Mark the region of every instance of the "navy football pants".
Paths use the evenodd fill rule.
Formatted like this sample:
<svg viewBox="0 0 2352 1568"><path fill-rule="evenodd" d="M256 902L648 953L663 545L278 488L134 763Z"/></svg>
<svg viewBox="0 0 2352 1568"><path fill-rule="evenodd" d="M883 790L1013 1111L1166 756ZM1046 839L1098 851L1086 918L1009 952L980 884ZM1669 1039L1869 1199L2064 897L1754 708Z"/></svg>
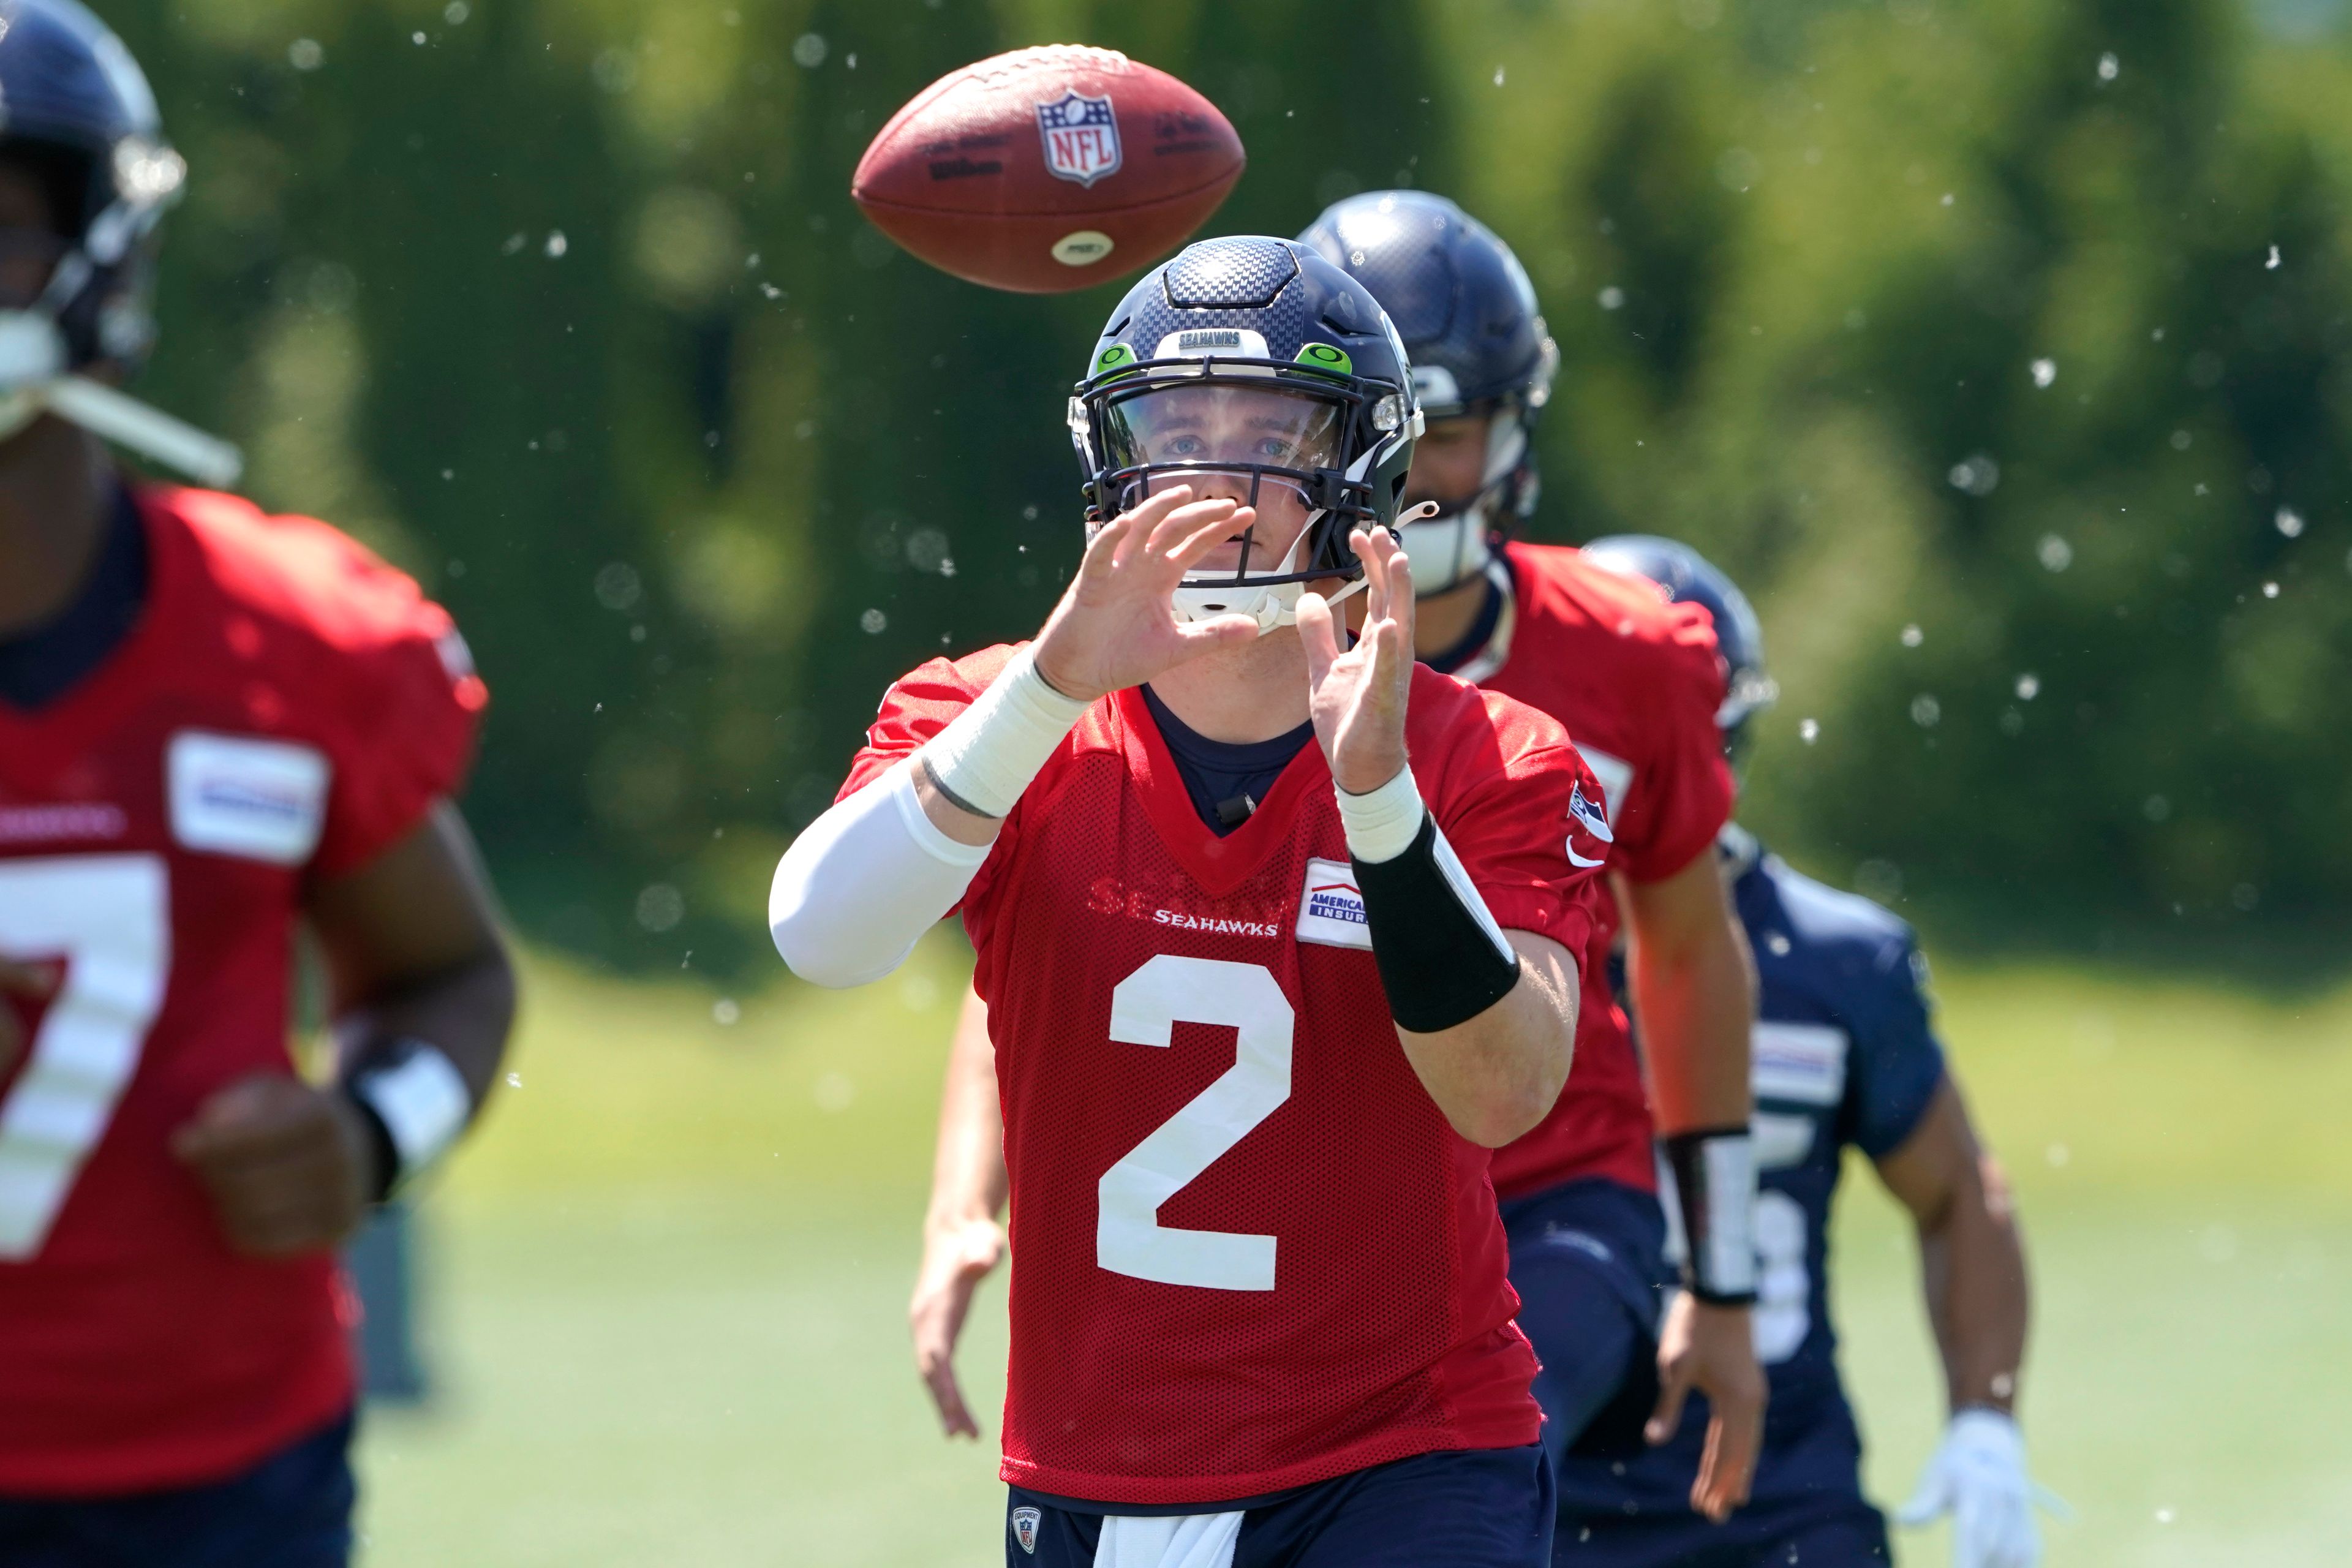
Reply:
<svg viewBox="0 0 2352 1568"><path fill-rule="evenodd" d="M1550 1465L1538 1446L1514 1448L1431 1453L1369 1468L1299 1489L1245 1510L1229 1568L1549 1568L1556 1503ZM1006 1530L1007 1568L1093 1568L1104 1514L1016 1488L1009 1489Z"/></svg>
<svg viewBox="0 0 2352 1568"><path fill-rule="evenodd" d="M1523 1303L1517 1321L1543 1365L1533 1389L1545 1412L1544 1447L1556 1467L1571 1446L1638 1447L1640 1425L1654 1402L1656 1339L1662 1300L1664 1220L1656 1197L1603 1178L1570 1183L1501 1205L1509 1247L1509 1277Z"/></svg>
<svg viewBox="0 0 2352 1568"><path fill-rule="evenodd" d="M173 1490L108 1499L26 1500L0 1497L0 1563L8 1568L343 1568L349 1561L355 1487L347 1458L353 1424L349 1418L302 1440L227 1481Z"/></svg>

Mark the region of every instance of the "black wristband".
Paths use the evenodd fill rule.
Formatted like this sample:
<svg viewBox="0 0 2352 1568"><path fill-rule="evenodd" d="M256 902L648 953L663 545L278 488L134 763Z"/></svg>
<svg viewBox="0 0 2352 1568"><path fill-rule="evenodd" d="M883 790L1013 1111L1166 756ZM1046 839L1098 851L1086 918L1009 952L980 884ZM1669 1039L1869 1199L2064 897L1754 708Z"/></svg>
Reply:
<svg viewBox="0 0 2352 1568"><path fill-rule="evenodd" d="M400 1173L400 1161L396 1146L381 1113L363 1098L352 1093L346 1088L342 1096L356 1110L366 1134L373 1161L373 1179L367 1196L371 1205L380 1205L387 1201Z"/></svg>
<svg viewBox="0 0 2352 1568"><path fill-rule="evenodd" d="M1755 1194L1755 1170L1751 1132L1744 1126L1696 1131L1672 1135L1664 1140L1665 1158L1674 1178L1685 1242L1685 1287L1700 1300L1717 1305L1747 1306L1756 1301L1757 1264L1752 1219Z"/></svg>
<svg viewBox="0 0 2352 1568"><path fill-rule="evenodd" d="M1402 1029L1430 1035L1455 1026L1484 1012L1508 993L1519 978L1519 961L1438 831L1434 818L1425 814L1410 847L1393 858L1372 864L1351 857L1352 868L1363 900L1372 950L1393 1019Z"/></svg>

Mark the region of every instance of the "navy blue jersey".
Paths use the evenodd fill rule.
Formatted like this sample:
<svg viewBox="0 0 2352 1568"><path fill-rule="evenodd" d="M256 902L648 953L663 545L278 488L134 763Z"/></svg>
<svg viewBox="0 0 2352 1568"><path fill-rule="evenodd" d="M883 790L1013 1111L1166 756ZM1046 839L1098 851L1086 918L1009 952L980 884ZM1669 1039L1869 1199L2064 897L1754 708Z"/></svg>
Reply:
<svg viewBox="0 0 2352 1568"><path fill-rule="evenodd" d="M1759 1502L1858 1494L1852 1423L1834 1363L1836 1338L1827 1306L1828 1225L1846 1146L1875 1160L1892 1152L1914 1132L1944 1079L1945 1065L1925 999L1926 965L1907 924L1876 904L1802 876L1734 826L1723 835L1737 910L1753 949L1759 980L1759 1018L1753 1039L1754 1123L1759 1185L1754 1228L1760 1263L1755 1323L1758 1353L1771 1382L1764 1448L1754 1493ZM1563 1511L1683 1513L1705 1436L1705 1401L1695 1398L1673 1443L1640 1455L1570 1456L1561 1475ZM1680 1254L1678 1208L1667 1201L1670 1256ZM1821 1454L1840 1456L1825 1469Z"/></svg>
<svg viewBox="0 0 2352 1568"><path fill-rule="evenodd" d="M1845 1146L1875 1160L1891 1153L1915 1131L1944 1079L1944 1055L1931 1027L1926 994L1927 964L1907 925L1881 906L1807 878L1736 831L1726 836L1726 852L1738 870L1733 899L1754 952L1759 981L1759 1018L1753 1038L1754 1123L1759 1189L1755 1230L1759 1258L1757 1342L1776 1398L1835 1387L1835 1333L1828 1313L1826 1234Z"/></svg>

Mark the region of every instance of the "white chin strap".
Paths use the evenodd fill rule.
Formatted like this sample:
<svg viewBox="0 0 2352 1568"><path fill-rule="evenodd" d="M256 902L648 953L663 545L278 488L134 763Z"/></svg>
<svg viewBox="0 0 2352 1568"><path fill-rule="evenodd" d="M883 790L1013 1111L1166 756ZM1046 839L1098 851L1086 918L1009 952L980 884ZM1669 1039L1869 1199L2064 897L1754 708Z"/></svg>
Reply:
<svg viewBox="0 0 2352 1568"><path fill-rule="evenodd" d="M0 441L16 436L46 410L103 438L174 468L208 486L223 489L236 482L244 466L237 447L95 380L67 373L63 339L52 320L37 311L0 311Z"/></svg>
<svg viewBox="0 0 2352 1568"><path fill-rule="evenodd" d="M1490 420L1480 489L1475 497L1459 510L1400 527L1399 533L1412 568L1417 597L1441 595L1481 574L1493 556L1490 540L1496 527L1497 486L1523 458L1528 443L1526 426L1518 414L1508 409L1496 411Z"/></svg>
<svg viewBox="0 0 2352 1568"><path fill-rule="evenodd" d="M1264 583L1246 577L1236 583L1230 573L1199 569L1187 574L1183 584L1172 595L1172 609L1180 622L1204 622L1237 613L1255 619L1261 637L1283 626L1296 625L1297 603L1311 584L1304 582ZM1297 554L1323 513L1316 511L1271 575L1286 575L1295 571ZM1369 586L1366 579L1360 577L1336 593L1322 593L1328 603L1336 605Z"/></svg>
<svg viewBox="0 0 2352 1568"><path fill-rule="evenodd" d="M1411 567L1416 597L1440 595L1480 574L1492 555L1486 506L1477 503L1462 510L1400 526L1398 532Z"/></svg>

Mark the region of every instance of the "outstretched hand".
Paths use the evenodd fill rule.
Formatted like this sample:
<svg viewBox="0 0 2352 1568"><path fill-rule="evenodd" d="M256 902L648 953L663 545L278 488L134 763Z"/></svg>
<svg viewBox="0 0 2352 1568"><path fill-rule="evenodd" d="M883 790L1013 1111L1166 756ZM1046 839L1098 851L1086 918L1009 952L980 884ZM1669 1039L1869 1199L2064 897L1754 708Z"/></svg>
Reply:
<svg viewBox="0 0 2352 1568"><path fill-rule="evenodd" d="M1405 552L1386 529L1351 531L1349 543L1364 566L1368 584L1366 619L1352 647L1341 653L1331 606L1312 591L1300 598L1297 617L1308 664L1310 714L1338 788L1350 795L1369 794L1396 776L1407 763L1404 726L1413 661L1413 590Z"/></svg>
<svg viewBox="0 0 2352 1568"><path fill-rule="evenodd" d="M1078 571L1035 640L1036 671L1058 692L1083 702L1150 679L1166 670L1223 647L1247 644L1259 634L1255 619L1236 613L1203 622L1184 622L1176 616L1171 601L1187 571L1255 521L1255 510L1226 500L1192 500L1191 487L1177 485L1158 492L1100 528L1089 542Z"/></svg>
<svg viewBox="0 0 2352 1568"><path fill-rule="evenodd" d="M1750 1311L1745 1308L1707 1305L1685 1291L1678 1292L1663 1324L1657 1357L1661 1397L1644 1429L1647 1441L1654 1447L1672 1441L1679 1426L1685 1399L1694 1388L1708 1396L1710 1417L1699 1470L1689 1495L1693 1509L1718 1525L1748 1500L1759 1448L1769 1385L1754 1353Z"/></svg>
<svg viewBox="0 0 2352 1568"><path fill-rule="evenodd" d="M992 1216L973 1216L956 1225L930 1230L908 1311L918 1368L937 1409L946 1436L977 1438L981 1430L964 1398L954 1361L955 1350L976 1289L982 1279L1002 1262L1007 1251L1005 1231Z"/></svg>

